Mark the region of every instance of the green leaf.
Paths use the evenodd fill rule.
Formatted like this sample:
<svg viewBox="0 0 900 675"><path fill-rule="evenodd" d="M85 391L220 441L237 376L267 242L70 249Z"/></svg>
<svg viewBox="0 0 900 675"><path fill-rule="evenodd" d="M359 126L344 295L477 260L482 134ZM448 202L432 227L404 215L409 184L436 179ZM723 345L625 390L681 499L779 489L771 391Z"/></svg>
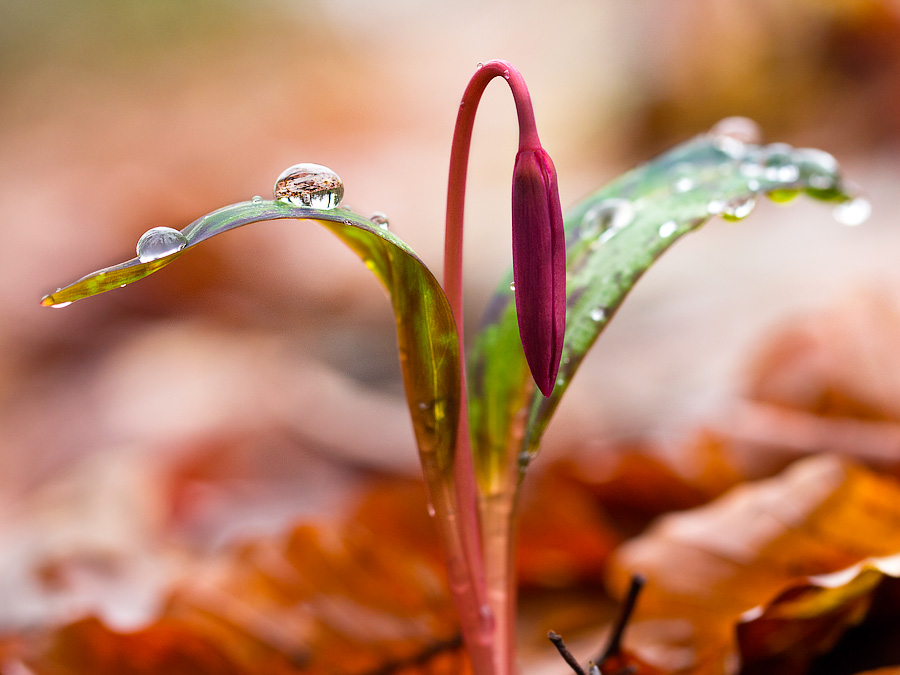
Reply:
<svg viewBox="0 0 900 675"><path fill-rule="evenodd" d="M477 470L483 490L490 490L510 455L518 457L522 471L534 456L543 433L584 356L639 278L675 241L706 223L713 214L735 220L748 214L757 196L767 194L779 201L786 201L802 191L818 199L845 203L848 199L834 157L817 150L793 148L785 144L746 145L731 137L701 135L623 175L576 206L565 217L567 240L567 313L565 342L556 386L550 398L543 397L531 381L519 341L511 271L501 283L489 307L468 359L470 422Z"/></svg>
<svg viewBox="0 0 900 675"><path fill-rule="evenodd" d="M184 248L168 256L149 262L142 262L137 258L90 274L44 298L41 303L46 306L60 306L134 282L157 271L210 237L253 222L286 219L314 220L330 230L360 257L388 291L396 318L401 363L408 404L426 476L432 479L450 476L458 422L460 399L460 370L456 329L449 305L441 287L428 268L402 240L364 217L342 208L322 210L296 206L278 201L252 201L230 205L199 218L182 230L188 242Z"/></svg>

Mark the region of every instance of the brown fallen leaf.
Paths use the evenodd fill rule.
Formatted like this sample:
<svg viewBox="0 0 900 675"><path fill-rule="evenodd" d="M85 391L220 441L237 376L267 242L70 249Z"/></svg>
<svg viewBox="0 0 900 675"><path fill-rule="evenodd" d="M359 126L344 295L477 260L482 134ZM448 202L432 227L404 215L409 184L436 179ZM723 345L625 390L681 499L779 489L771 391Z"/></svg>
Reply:
<svg viewBox="0 0 900 675"><path fill-rule="evenodd" d="M893 648L889 654L877 649L856 650L850 659L857 667L882 665L893 662L900 656L896 643L896 624L900 616L900 554L885 558L869 559L842 571L801 580L787 588L771 601L746 612L737 625L737 638L745 675L766 674L777 675L804 672L816 657L830 652L847 631L869 619L883 622L887 614L893 623ZM836 655L823 659L833 667L840 661L842 672L852 672L847 666L845 656Z"/></svg>
<svg viewBox="0 0 900 675"><path fill-rule="evenodd" d="M400 673L465 673L468 667L441 567L404 544L355 525L323 525L319 527L300 526L283 539L261 539L232 550L221 558L200 563L171 594L159 618L144 629L129 633L117 632L93 618L79 620L30 642L24 652L25 663L39 675L182 673L329 673L354 675Z"/></svg>
<svg viewBox="0 0 900 675"><path fill-rule="evenodd" d="M736 665L737 651L733 628L743 613L767 601L802 577L836 572L870 557L892 555L900 550L900 486L896 481L876 474L849 461L823 455L798 462L778 477L740 486L704 507L662 518L643 535L619 547L610 564L608 579L612 589L621 591L634 573L644 575L648 581L629 634L629 648L651 663L672 672L709 673L732 672Z"/></svg>

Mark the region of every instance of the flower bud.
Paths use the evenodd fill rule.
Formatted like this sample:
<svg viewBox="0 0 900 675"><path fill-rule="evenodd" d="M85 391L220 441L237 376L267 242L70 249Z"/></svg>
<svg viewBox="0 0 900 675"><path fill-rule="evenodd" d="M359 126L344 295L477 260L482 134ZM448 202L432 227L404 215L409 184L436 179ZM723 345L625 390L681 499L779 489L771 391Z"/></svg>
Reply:
<svg viewBox="0 0 900 675"><path fill-rule="evenodd" d="M564 338L566 303L566 263L565 236L555 168L549 156L540 146L535 149L519 149L513 170L512 213L513 272L519 331L526 359L536 384L545 397L551 394L559 368Z"/></svg>

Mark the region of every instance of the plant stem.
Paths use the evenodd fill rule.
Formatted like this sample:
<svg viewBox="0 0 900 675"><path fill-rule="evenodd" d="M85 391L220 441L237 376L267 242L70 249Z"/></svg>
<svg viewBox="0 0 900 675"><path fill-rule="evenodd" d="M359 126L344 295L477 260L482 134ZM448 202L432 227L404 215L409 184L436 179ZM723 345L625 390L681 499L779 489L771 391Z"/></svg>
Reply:
<svg viewBox="0 0 900 675"><path fill-rule="evenodd" d="M484 539L480 536L478 512L479 502L474 471L467 410L462 287L463 229L467 165L477 107L486 86L494 77L503 77L508 83L514 96L519 124L520 144L539 145L530 97L520 73L506 61L491 61L480 67L468 84L460 105L451 148L445 235L444 286L457 327L461 365L461 408L454 465L454 479L460 537L470 571L471 587L467 597L454 593L462 617L464 634L476 675L510 675L514 669L514 592L509 588L513 578L511 571L510 531L515 490L503 503L490 501L481 508L482 524L488 534ZM489 666L481 662L480 645L487 638L494 658ZM473 603L480 608L476 625L467 625L470 608ZM482 540L490 543L490 549L485 551L486 559L482 558ZM489 570L488 586L492 592L486 593L485 565Z"/></svg>

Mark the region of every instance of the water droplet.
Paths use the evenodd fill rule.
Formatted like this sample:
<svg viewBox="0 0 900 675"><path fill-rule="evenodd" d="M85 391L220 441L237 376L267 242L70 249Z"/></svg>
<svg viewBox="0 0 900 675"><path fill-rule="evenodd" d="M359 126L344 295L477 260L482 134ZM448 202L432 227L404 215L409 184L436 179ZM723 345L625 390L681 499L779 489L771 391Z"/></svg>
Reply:
<svg viewBox="0 0 900 675"><path fill-rule="evenodd" d="M434 505L430 501L427 505L427 512L430 518L431 517L435 517L436 511Z"/></svg>
<svg viewBox="0 0 900 675"><path fill-rule="evenodd" d="M170 255L184 248L187 244L187 239L183 233L170 227L157 227L149 230L142 235L138 241L136 248L137 255L142 263L150 262Z"/></svg>
<svg viewBox="0 0 900 675"><path fill-rule="evenodd" d="M606 318L606 309L603 307L598 307L590 310L589 316L593 322L600 322Z"/></svg>
<svg viewBox="0 0 900 675"><path fill-rule="evenodd" d="M51 308L58 309L64 308L69 306L73 303L70 301L66 302L64 302L52 304L50 306Z"/></svg>
<svg viewBox="0 0 900 675"><path fill-rule="evenodd" d="M476 65L476 69L480 69L483 68L483 64L482 62L478 62Z"/></svg>
<svg viewBox="0 0 900 675"><path fill-rule="evenodd" d="M382 212L375 212L368 218L381 229L384 230L389 230L389 222L388 218L386 214Z"/></svg>
<svg viewBox="0 0 900 675"><path fill-rule="evenodd" d="M774 182L789 183L795 182L799 177L799 169L795 163L793 149L790 145L783 143L773 143L765 147L763 163L765 167L764 175L766 179Z"/></svg>
<svg viewBox="0 0 900 675"><path fill-rule="evenodd" d="M251 202L257 204L262 202L263 201L261 196L260 195L256 195L252 197Z"/></svg>
<svg viewBox="0 0 900 675"><path fill-rule="evenodd" d="M694 186L694 182L691 178L687 177L683 177L676 180L673 185L673 189L677 192L687 192Z"/></svg>
<svg viewBox="0 0 900 675"><path fill-rule="evenodd" d="M756 198L753 194L733 199L727 202L721 213L722 218L733 221L740 220L748 216L752 211L756 204Z"/></svg>
<svg viewBox="0 0 900 675"><path fill-rule="evenodd" d="M511 282L509 285L509 290L515 292L516 288L515 282Z"/></svg>
<svg viewBox="0 0 900 675"><path fill-rule="evenodd" d="M750 179L747 183L749 189L755 192L759 190L761 186L759 181L755 179Z"/></svg>
<svg viewBox="0 0 900 675"><path fill-rule="evenodd" d="M865 197L859 196L855 196L849 200L836 205L833 211L834 218L839 222L845 225L852 226L860 225L868 219L871 213L871 204Z"/></svg>
<svg viewBox="0 0 900 675"><path fill-rule="evenodd" d="M492 609L489 605L485 604L479 608L478 617L478 625L479 631L483 637L490 637L493 633L495 629L495 617Z"/></svg>
<svg viewBox="0 0 900 675"><path fill-rule="evenodd" d="M677 231L678 227L677 222L669 220L661 224L658 230L658 233L661 238L667 238L673 235Z"/></svg>
<svg viewBox="0 0 900 675"><path fill-rule="evenodd" d="M510 74L508 69L506 69L505 71L504 69L503 75L504 79L509 80L510 76Z"/></svg>
<svg viewBox="0 0 900 675"><path fill-rule="evenodd" d="M278 178L275 184L274 193L275 198L295 205L321 209L331 209L336 207L343 198L344 190L343 184L339 176L332 170L324 166L311 163L303 163L289 167Z"/></svg>
<svg viewBox="0 0 900 675"><path fill-rule="evenodd" d="M795 151L795 160L808 174L808 180L811 187L820 190L827 190L835 187L839 179L840 169L838 162L831 154L821 150L810 148L802 148Z"/></svg>
<svg viewBox="0 0 900 675"><path fill-rule="evenodd" d="M598 237L596 243L601 244L607 241L618 232L630 224L634 218L634 207L630 201L626 199L615 198L604 200L587 211L582 220L582 225L584 232L583 238L591 238Z"/></svg>
<svg viewBox="0 0 900 675"><path fill-rule="evenodd" d="M716 215L721 214L725 210L726 206L725 201L721 200L711 200L707 206L707 212L712 215Z"/></svg>
<svg viewBox="0 0 900 675"><path fill-rule="evenodd" d="M735 139L745 144L757 144L761 143L762 133L760 126L753 120L747 117L735 116L724 118L718 122L710 129L709 134L714 137L727 137Z"/></svg>

